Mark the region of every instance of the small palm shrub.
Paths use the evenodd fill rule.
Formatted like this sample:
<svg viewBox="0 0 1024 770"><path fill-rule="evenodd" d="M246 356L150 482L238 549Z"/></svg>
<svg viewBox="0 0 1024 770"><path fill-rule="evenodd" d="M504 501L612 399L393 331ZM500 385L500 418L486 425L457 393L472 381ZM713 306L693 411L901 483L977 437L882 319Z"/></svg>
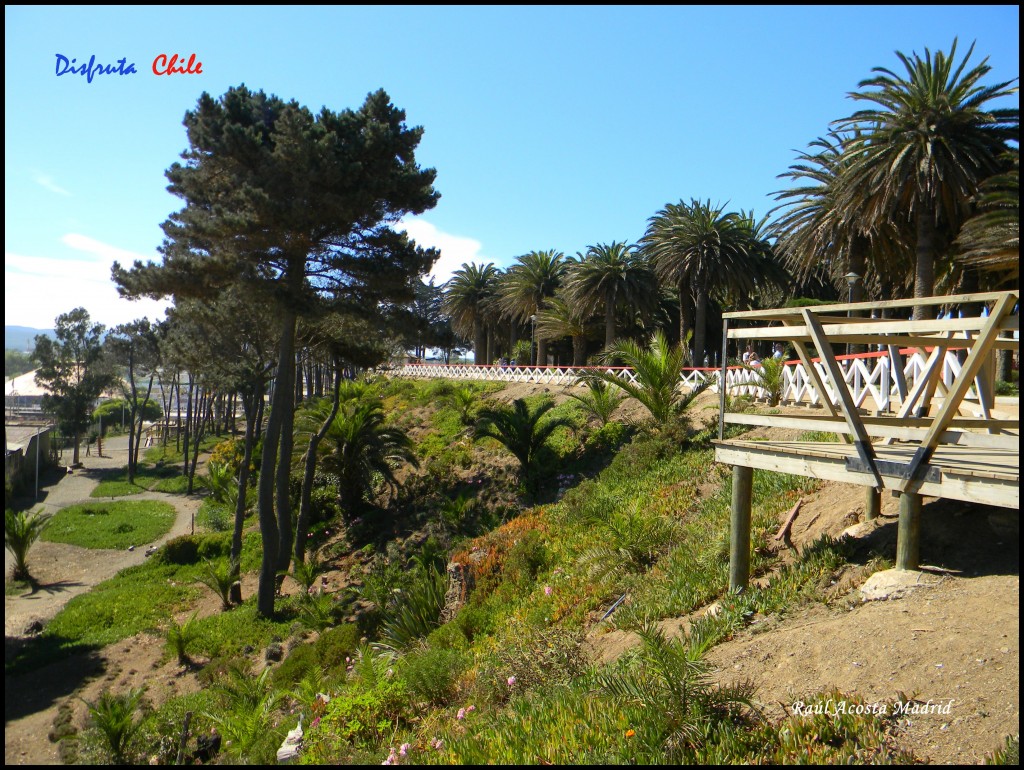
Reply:
<svg viewBox="0 0 1024 770"><path fill-rule="evenodd" d="M227 676L212 687L221 702L217 713L208 712L204 715L214 723L225 740L223 748L229 757L249 763L269 764L273 759L276 749L283 737L283 730L275 725L275 713L283 695L274 690L271 681L271 668L266 668L259 676L254 676L246 666L235 663L228 668Z"/></svg>
<svg viewBox="0 0 1024 770"><path fill-rule="evenodd" d="M191 660L188 654L188 648L198 639L199 631L197 621L198 613L194 613L188 620L181 624L171 617L166 637L168 644L176 654L179 665L189 665Z"/></svg>
<svg viewBox="0 0 1024 770"><path fill-rule="evenodd" d="M636 504L625 511L614 511L602 518L593 516L590 520L597 533L599 544L583 554L579 562L590 574L593 579L599 581L613 575L642 573L655 563L669 542L675 531L673 524L664 517L642 513Z"/></svg>
<svg viewBox="0 0 1024 770"><path fill-rule="evenodd" d="M757 386L764 391L764 396L771 406L777 406L781 399L785 386L785 362L781 359L767 358L755 366L744 363L740 365L754 375Z"/></svg>
<svg viewBox="0 0 1024 770"><path fill-rule="evenodd" d="M600 379L591 378L584 381L588 390L583 393L571 393L570 397L582 404L590 413L600 421L602 427L609 423L611 416L626 396L622 389L617 384L613 384Z"/></svg>
<svg viewBox="0 0 1024 770"><path fill-rule="evenodd" d="M303 596L309 599L309 592L315 585L319 576L329 569L330 565L320 559L317 552L310 552L304 561L294 561L291 572L285 573L297 582L303 589Z"/></svg>
<svg viewBox="0 0 1024 770"><path fill-rule="evenodd" d="M205 559L206 570L196 580L210 588L222 601L223 610L231 609L230 593L232 585L238 580L239 570L239 565L228 560L219 560L215 562Z"/></svg>
<svg viewBox="0 0 1024 770"><path fill-rule="evenodd" d="M31 576L28 569L27 558L29 550L42 533L53 515L41 512L31 513L22 512L16 513L8 509L5 513L5 547L11 554L15 561L13 575L13 580L30 580Z"/></svg>
<svg viewBox="0 0 1024 770"><path fill-rule="evenodd" d="M662 425L681 412L708 386L707 382L684 394L680 387L680 371L688 361L688 351L682 346L671 347L663 333L659 330L652 337L645 348L631 340L623 340L607 350L601 358L606 361L619 360L632 369L637 382L629 382L610 372L594 371L588 376L619 387L646 407L657 425Z"/></svg>
<svg viewBox="0 0 1024 770"><path fill-rule="evenodd" d="M702 650L694 648L679 639L668 640L660 629L649 627L639 630L642 646L633 665L599 674L597 680L601 689L619 703L641 708L653 717L664 721L664 744L668 759L680 759L686 752L700 747L706 737L708 724L740 718L752 709L753 684L745 683L726 686L712 684L709 665L702 660Z"/></svg>
<svg viewBox="0 0 1024 770"><path fill-rule="evenodd" d="M469 426L474 423L478 397L474 389L468 386L460 385L453 388L445 400L458 413L460 421L463 426Z"/></svg>
<svg viewBox="0 0 1024 770"><path fill-rule="evenodd" d="M141 703L144 688L135 688L125 693L114 695L108 690L103 691L95 702L86 702L91 722L101 735L111 760L115 764L128 764L131 760L132 743L141 726L141 719L136 719L135 715Z"/></svg>
<svg viewBox="0 0 1024 770"><path fill-rule="evenodd" d="M519 462L523 479L529 481L532 477L539 454L549 438L558 427L573 425L567 416L542 419L555 405L550 399L541 402L532 410L523 399L515 399L511 407L483 409L476 430L476 439L489 438L495 439L513 454Z"/></svg>

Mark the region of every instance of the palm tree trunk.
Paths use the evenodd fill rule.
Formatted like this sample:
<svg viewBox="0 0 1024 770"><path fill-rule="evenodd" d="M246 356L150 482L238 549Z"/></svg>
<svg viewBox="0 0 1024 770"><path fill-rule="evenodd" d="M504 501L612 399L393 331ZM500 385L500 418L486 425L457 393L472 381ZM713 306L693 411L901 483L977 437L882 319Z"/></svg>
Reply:
<svg viewBox="0 0 1024 770"><path fill-rule="evenodd" d="M916 220L916 260L914 294L916 300L934 295L935 266L936 249L935 244L935 236L936 230L934 218L934 213L930 207L925 207L919 202ZM914 307L913 320L923 320L935 318L935 306L919 306Z"/></svg>
<svg viewBox="0 0 1024 770"><path fill-rule="evenodd" d="M294 387L297 375L302 373L293 355L291 369L286 374L289 381L286 389L288 394L295 394L285 408L282 417L278 463L276 471L276 500L279 540L276 569L278 573L287 571L291 561L293 543L292 512L290 492L290 486L295 404L301 392Z"/></svg>
<svg viewBox="0 0 1024 770"><path fill-rule="evenodd" d="M616 329L615 306L614 297L608 297L605 303L605 341L604 345L606 350L613 346L615 339Z"/></svg>
<svg viewBox="0 0 1024 770"><path fill-rule="evenodd" d="M485 363L486 351L486 331L482 322L478 320L473 324L474 332L474 365L482 365Z"/></svg>
<svg viewBox="0 0 1024 770"><path fill-rule="evenodd" d="M690 331L689 322L689 293L687 287L681 284L678 289L679 317L679 323L680 345L685 347L687 337Z"/></svg>
<svg viewBox="0 0 1024 770"><path fill-rule="evenodd" d="M587 343L585 335L577 335L572 337L573 343L573 365L578 367L586 365L586 359Z"/></svg>
<svg viewBox="0 0 1024 770"><path fill-rule="evenodd" d="M698 288L695 300L695 308L693 357L690 365L702 365L705 353L706 341L707 290L702 286ZM685 339L681 344L686 351Z"/></svg>

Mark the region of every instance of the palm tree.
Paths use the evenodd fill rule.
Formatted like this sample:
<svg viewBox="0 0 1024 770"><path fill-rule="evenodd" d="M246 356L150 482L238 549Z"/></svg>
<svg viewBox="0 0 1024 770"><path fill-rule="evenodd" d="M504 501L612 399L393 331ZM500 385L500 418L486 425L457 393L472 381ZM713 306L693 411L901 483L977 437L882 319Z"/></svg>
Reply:
<svg viewBox="0 0 1024 770"><path fill-rule="evenodd" d="M914 227L915 261L914 297L919 298L934 294L935 270L942 240L953 239L970 213L971 202L982 180L1002 170L999 158L1007 149L1007 141L1019 138L1019 108L984 110L986 102L1018 92L1012 80L984 87L979 81L990 71L987 60L965 73L974 45L956 66L956 39L948 57L941 50L933 57L927 48L923 57L896 52L907 73L904 78L883 67L872 69L878 75L858 83L862 90L848 95L855 100L872 102L877 105L835 122L834 127L852 134L843 151L851 158L843 174L837 204L843 216L860 221L862 229L876 228L888 220L910 223ZM921 306L915 308L915 318L923 318L934 310Z"/></svg>
<svg viewBox="0 0 1024 770"><path fill-rule="evenodd" d="M378 473L391 488L398 486L394 472L396 464L404 461L418 468L412 443L405 431L399 428L386 426L382 406L377 402L348 401L341 406L321 444L323 470L337 476L341 506L349 514L365 499Z"/></svg>
<svg viewBox="0 0 1024 770"><path fill-rule="evenodd" d="M548 341L557 340L571 336L573 345L573 366L586 366L587 338L591 330L588 314L581 314L578 306L567 301L564 292L560 291L546 302L545 308L537 314L536 331L538 339Z"/></svg>
<svg viewBox="0 0 1024 770"><path fill-rule="evenodd" d="M108 690L104 690L95 702L86 702L89 714L94 725L103 737L111 759L114 764L129 764L132 741L141 728L142 720L134 717L141 704L144 688L140 687L119 695L114 695Z"/></svg>
<svg viewBox="0 0 1024 770"><path fill-rule="evenodd" d="M5 547L13 556L15 563L12 578L16 580L32 580L27 565L27 558L30 548L39 537L53 515L40 512L32 514L21 512L16 513L8 509L5 513Z"/></svg>
<svg viewBox="0 0 1024 770"><path fill-rule="evenodd" d="M501 290L500 306L513 321L526 322L539 313L545 306L546 300L552 296L561 284L566 268L564 253L554 250L534 251L516 258L516 263L508 269ZM536 364L541 365L546 361L546 340L538 337Z"/></svg>
<svg viewBox="0 0 1024 770"><path fill-rule="evenodd" d="M633 383L609 372L593 371L590 376L621 388L647 408L656 422L661 425L683 410L707 385L699 387L685 395L680 390L680 370L688 361L688 354L684 345L674 347L670 346L663 332L658 329L644 348L632 340L622 340L604 353L605 359L621 359L627 367L631 367L637 381Z"/></svg>
<svg viewBox="0 0 1024 770"><path fill-rule="evenodd" d="M688 339L687 321L691 307L694 314L693 336L695 359L702 360L706 351L706 321L708 304L713 294L726 291L735 296L753 295L760 283L779 279L777 267L773 261L765 258L771 251L760 232L751 226L752 216L723 211L724 207L694 200L689 203L668 204L651 219L641 243L660 281L678 288L680 307L680 340Z"/></svg>
<svg viewBox="0 0 1024 770"><path fill-rule="evenodd" d="M817 275L827 276L844 297L847 285L845 275L851 272L865 279L855 285L851 299L859 302L863 297L863 288L873 281L872 275L879 275L879 282L891 284L912 268L904 258L904 240L893 222L885 222L873 229L863 229L859 220L845 216L836 203L840 181L851 156L843 154L844 138L834 132L811 143L814 152L800 153L797 163L780 176L794 180L798 186L776 193L776 199L784 202L768 213L782 212L771 227L776 247L797 283L805 283Z"/></svg>
<svg viewBox="0 0 1024 770"><path fill-rule="evenodd" d="M1004 282L1012 283L1019 280L1019 150L1014 148L1004 156L1009 169L982 182L977 197L977 214L966 222L954 245L959 249L953 258L964 265L994 273Z"/></svg>
<svg viewBox="0 0 1024 770"><path fill-rule="evenodd" d="M588 391L580 394L570 392L569 396L583 405L593 416L597 417L603 426L609 423L611 416L625 397L622 389L603 380L591 378L584 381Z"/></svg>
<svg viewBox="0 0 1024 770"><path fill-rule="evenodd" d="M486 365L487 345L486 328L484 323L488 300L494 295L495 287L499 272L492 262L483 265L464 263L461 268L453 273L453 277L444 285L443 310L450 315L453 328L460 335L467 339L472 339L474 348L474 363L478 365Z"/></svg>
<svg viewBox="0 0 1024 770"><path fill-rule="evenodd" d="M588 316L603 308L605 319L605 349L614 345L616 334L616 311L620 305L649 312L657 300L657 279L636 251L635 247L621 242L591 245L584 254L579 255L580 260L570 266L566 282L566 295L571 304L577 305L579 314Z"/></svg>
<svg viewBox="0 0 1024 770"><path fill-rule="evenodd" d="M531 410L523 399L515 399L511 407L493 408L482 410L476 432L476 439L493 438L506 447L520 463L522 479L530 480L538 454L551 434L559 427L572 425L570 419L563 416L542 421L543 416L555 406L552 400L544 400Z"/></svg>

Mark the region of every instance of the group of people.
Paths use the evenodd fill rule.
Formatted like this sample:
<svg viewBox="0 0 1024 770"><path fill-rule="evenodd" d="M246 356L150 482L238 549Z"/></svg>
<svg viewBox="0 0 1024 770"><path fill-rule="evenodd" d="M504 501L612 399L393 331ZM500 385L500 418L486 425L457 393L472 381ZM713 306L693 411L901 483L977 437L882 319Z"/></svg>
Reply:
<svg viewBox="0 0 1024 770"><path fill-rule="evenodd" d="M742 355L742 360L743 364L756 368L761 366L761 358L751 345L747 345L746 349ZM776 360L782 360L785 356L785 349L782 343L775 343L772 358Z"/></svg>

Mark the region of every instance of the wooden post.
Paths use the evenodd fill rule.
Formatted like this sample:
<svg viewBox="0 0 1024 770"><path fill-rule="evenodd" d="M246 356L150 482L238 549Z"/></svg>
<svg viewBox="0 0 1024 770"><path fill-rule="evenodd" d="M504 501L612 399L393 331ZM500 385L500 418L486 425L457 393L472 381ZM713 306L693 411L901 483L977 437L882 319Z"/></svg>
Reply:
<svg viewBox="0 0 1024 770"><path fill-rule="evenodd" d="M868 521L876 519L880 515L881 509L881 494L879 490L870 487L866 487L865 500L865 517Z"/></svg>
<svg viewBox="0 0 1024 770"><path fill-rule="evenodd" d="M903 570L916 570L920 563L920 523L922 503L922 496L918 494L905 492L900 494L900 509L898 527L896 568Z"/></svg>
<svg viewBox="0 0 1024 770"><path fill-rule="evenodd" d="M738 592L746 588L750 576L751 536L751 509L753 468L738 465L733 467L733 479L730 539L730 590Z"/></svg>

